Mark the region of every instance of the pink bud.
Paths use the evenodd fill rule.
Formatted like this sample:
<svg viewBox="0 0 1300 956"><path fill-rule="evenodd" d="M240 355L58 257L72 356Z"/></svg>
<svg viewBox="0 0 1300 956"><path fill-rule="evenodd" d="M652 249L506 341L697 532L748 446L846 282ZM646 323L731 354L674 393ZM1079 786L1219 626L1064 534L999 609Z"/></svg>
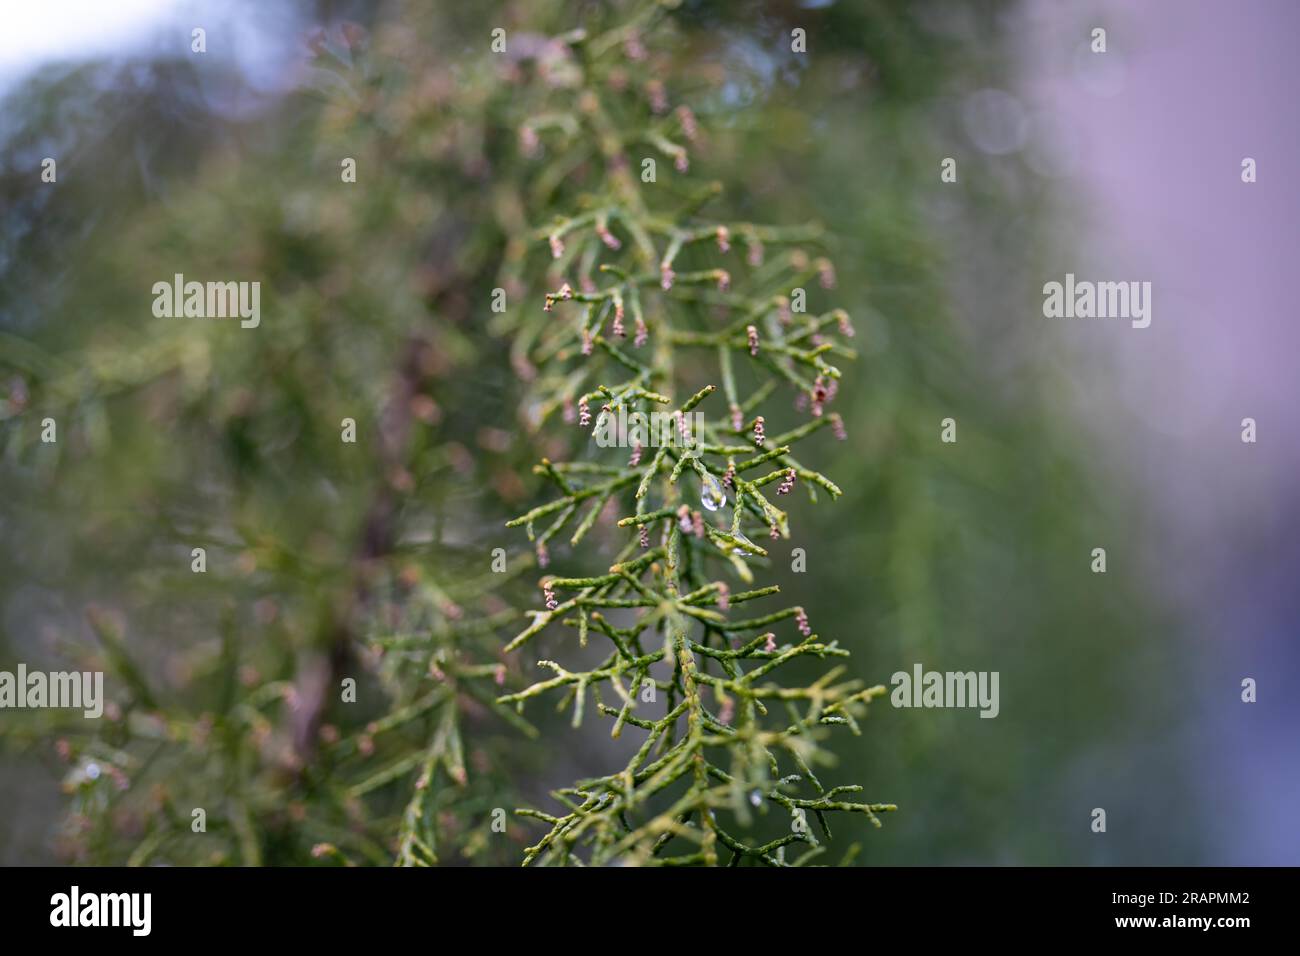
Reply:
<svg viewBox="0 0 1300 956"><path fill-rule="evenodd" d="M833 413L830 417L833 432L837 440L843 441L847 440L847 432L841 416L837 413Z"/></svg>
<svg viewBox="0 0 1300 956"><path fill-rule="evenodd" d="M606 246L612 250L617 250L621 248L621 242L606 226L598 226L597 232L601 240Z"/></svg>
<svg viewBox="0 0 1300 956"><path fill-rule="evenodd" d="M645 89L652 111L657 114L661 114L667 111L668 103L665 89L663 83L655 78L646 83Z"/></svg>
<svg viewBox="0 0 1300 956"><path fill-rule="evenodd" d="M831 289L835 287L836 281L835 271L832 263L826 259L818 260L820 284L824 289Z"/></svg>
<svg viewBox="0 0 1300 956"><path fill-rule="evenodd" d="M683 133L687 140L692 141L696 139L698 132L696 120L692 111L688 106L682 105L675 111Z"/></svg>
<svg viewBox="0 0 1300 956"><path fill-rule="evenodd" d="M530 126L525 125L520 128L519 133L520 148L523 155L529 158L535 157L539 151L540 141L536 131Z"/></svg>
<svg viewBox="0 0 1300 956"><path fill-rule="evenodd" d="M820 417L823 413L823 407L828 396L828 392L824 384L822 376L818 376L814 384L811 400L812 404L812 414L816 417Z"/></svg>

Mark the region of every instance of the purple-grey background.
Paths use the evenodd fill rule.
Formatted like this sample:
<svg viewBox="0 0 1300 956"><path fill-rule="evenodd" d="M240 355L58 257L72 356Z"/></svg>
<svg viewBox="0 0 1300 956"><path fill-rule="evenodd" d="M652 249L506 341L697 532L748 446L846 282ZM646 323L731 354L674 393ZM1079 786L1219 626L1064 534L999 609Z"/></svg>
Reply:
<svg viewBox="0 0 1300 956"><path fill-rule="evenodd" d="M1133 573L1185 611L1178 639L1201 665L1190 703L1200 717L1181 734L1201 802L1214 812L1202 821L1212 858L1227 864L1295 864L1300 843L1300 707L1295 694L1300 667L1296 622L1300 606L1300 514L1297 362L1300 346L1295 307L1300 126L1296 103L1300 5L1290 0L1110 2L1087 12L1050 3L1030 4L1023 34L1024 88L1032 91L1036 119L1049 130L1070 215L1057 217L1060 239L1042 281L1073 272L1080 278L1153 282L1153 321L1146 330L1099 319L1043 320L1051 349L1069 350L1067 398L1096 434L1119 481L1139 484L1151 518L1144 555L1111 556L1111 573ZM1107 29L1107 53L1092 54L1087 43L1093 26ZM1258 681L1258 704L1240 703L1240 681L1247 676ZM1079 36L1076 56L1065 61L1058 54L1065 33ZM1257 162L1257 183L1241 182L1241 161L1248 156ZM1241 420L1258 421L1258 443L1241 442Z"/></svg>

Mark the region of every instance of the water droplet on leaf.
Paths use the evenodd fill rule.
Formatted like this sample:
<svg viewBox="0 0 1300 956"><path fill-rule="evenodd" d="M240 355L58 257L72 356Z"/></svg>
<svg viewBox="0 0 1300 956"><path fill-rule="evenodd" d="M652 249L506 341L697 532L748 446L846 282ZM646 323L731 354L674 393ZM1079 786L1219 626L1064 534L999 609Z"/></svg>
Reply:
<svg viewBox="0 0 1300 956"><path fill-rule="evenodd" d="M701 477L701 504L706 510L716 511L722 506L726 504L726 497L720 481L713 476L707 474Z"/></svg>

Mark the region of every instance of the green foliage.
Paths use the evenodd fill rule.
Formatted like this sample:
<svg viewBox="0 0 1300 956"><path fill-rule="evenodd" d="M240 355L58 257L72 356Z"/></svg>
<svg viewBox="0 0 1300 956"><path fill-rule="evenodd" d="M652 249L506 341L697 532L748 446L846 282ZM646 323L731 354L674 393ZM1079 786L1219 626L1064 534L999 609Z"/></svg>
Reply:
<svg viewBox="0 0 1300 956"><path fill-rule="evenodd" d="M856 733L869 700L886 692L831 669L806 686L782 678L792 661L847 657L839 642L814 635L802 606L743 617L734 606L775 597L778 586L733 591L722 571L748 588L755 579L750 564L773 556L752 538L790 539L789 515L773 499L802 487L810 501L842 494L831 480L794 457L792 447L829 427L844 435L839 415L823 411L842 374L827 358L853 358L852 350L829 336L853 334L845 312L804 313L805 286L834 287L833 266L802 248L821 239L816 227L777 228L702 216L721 186L692 186L685 176L691 142L703 136L688 105L670 111L653 56L627 58L625 48L641 42L639 21L600 34L572 33L557 56L573 71L562 92L527 105L520 140L554 164L593 170L566 198L579 212L556 216L533 236L552 254L552 285L542 310L520 311L508 330L530 348L520 367L540 369L532 390L540 421L563 408L586 428L595 403L597 443L621 445L569 463L544 460L535 469L559 494L509 523L525 527L545 567L552 538L572 525L569 547L580 549L603 512L621 508L625 538L604 574L542 577L546 606L506 649L519 650L554 621L574 630L582 648L594 637L612 645L588 670L541 660L556 676L500 699L517 704L558 689L580 723L589 692L617 738L630 726L645 739L621 770L555 792L568 813L525 812L552 825L524 862L711 864L747 861L783 866L791 843L813 848L796 862L813 859L822 848L807 815L814 815L825 838L831 812L860 813L873 823L893 805L846 801L860 786L825 786L814 771L824 730L840 724ZM812 418L777 435L764 433L774 400L793 389ZM769 806L778 808L786 833L760 843L743 835ZM672 159L677 171L648 182L638 149ZM670 429L641 425L662 409L672 409ZM798 637L778 642L773 625L798 630ZM738 274L716 264L744 255ZM575 274L579 292L559 277Z"/></svg>
<svg viewBox="0 0 1300 956"><path fill-rule="evenodd" d="M1075 435L1053 404L1065 378L1021 321L1043 235L1035 223L1060 191L1016 156L981 156L964 140L960 96L1006 80L1005 3L979 4L952 18L908 1L659 5L561 0L463 4L395 0L367 23L306 38L301 89L280 101L220 95L265 111L233 118L203 104L241 81L182 55L115 75L107 64L32 84L3 107L9 131L0 178L0 666L106 669L111 708L98 723L55 712L7 712L0 728L0 803L17 808L0 831L0 861L48 859L53 808L69 808L52 846L59 859L92 863L207 863L838 862L862 832L866 862L1081 862L1097 850L1057 827L1076 776L1113 758L1119 739L1175 718L1145 685L1137 708L1114 661L1158 661L1140 578L1078 583L1079 556L1101 541L1120 554L1145 523L1080 462ZM991 722L939 710L918 722L876 705L871 733L854 734L883 674L939 660L1000 672L1020 703ZM262 281L261 327L149 316L150 285L174 276ZM602 447L620 413L686 408L697 446ZM35 159L59 154L59 186L35 188ZM962 184L939 186L935 159L961 154ZM962 443L935 451L939 420L959 417ZM908 809L870 832L877 797ZM789 53L790 28L808 28L810 55ZM38 441L46 415L59 420L58 444ZM357 445L339 442L341 418L357 420ZM535 809L496 832L499 809ZM786 565L793 546L807 550L808 574ZM191 548L207 548L207 573L190 572ZM358 182L340 182L340 158L356 159ZM839 290L821 288L833 248ZM808 312L778 300L805 286ZM507 29L507 51L488 51L495 27ZM340 700L342 679L357 679L356 704ZM207 809L207 832L191 830L193 808ZM657 160L656 183L640 181L644 158ZM833 442L838 410L853 441Z"/></svg>
<svg viewBox="0 0 1300 956"><path fill-rule="evenodd" d="M212 142L201 165L168 182L166 199L132 194L124 210L64 168L70 183L38 220L48 229L74 214L113 230L28 243L22 254L50 247L75 268L68 283L48 282L28 293L42 321L1 341L7 537L26 557L22 576L44 596L44 622L60 664L107 671L112 706L98 726L57 712L20 714L5 722L4 746L12 755L48 754L56 737L71 807L58 847L70 859L89 862L281 864L320 860L416 863L511 859L509 838L490 839L489 812L511 799L511 769L527 769L533 728L493 700L505 675L496 628L512 617L508 576L492 574L480 543L489 519L462 506L474 481L509 489L519 464L481 435L478 410L461 399L482 376L482 337L468 320L473 291L498 268L502 234L477 197L486 177L464 132L486 87L455 88L446 69L429 70L428 51L402 42L411 20L368 39L357 29L316 42L311 86L282 105L288 136L251 136L243 153ZM175 274L261 281L265 322L254 331L211 320L150 318L148 289ZM149 156L169 133L138 129L134 155ZM364 186L340 183L339 156L357 157ZM39 423L49 415L59 423L59 443L42 444ZM342 419L357 420L357 444L340 441ZM191 572L191 548L206 548L206 573ZM94 97L92 75L80 91L65 84L56 95ZM192 809L206 810L207 832L192 830ZM347 679L357 681L355 704L342 698Z"/></svg>

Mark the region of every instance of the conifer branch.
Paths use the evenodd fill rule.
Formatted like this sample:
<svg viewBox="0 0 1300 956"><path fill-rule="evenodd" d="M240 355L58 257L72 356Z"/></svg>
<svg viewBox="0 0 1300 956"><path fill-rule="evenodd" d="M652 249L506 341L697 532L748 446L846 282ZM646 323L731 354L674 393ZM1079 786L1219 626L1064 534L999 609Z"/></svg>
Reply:
<svg viewBox="0 0 1300 956"><path fill-rule="evenodd" d="M618 770L553 793L568 812L516 811L548 828L522 862L551 864L800 865L822 851L807 815L829 840L829 813L863 814L874 826L894 805L843 800L860 786L825 787L811 768L826 759L821 742L827 730L840 725L857 734L869 701L885 693L831 669L810 684L781 682L786 666L803 658L846 658L848 650L814 635L803 607L790 605L747 618L733 617L732 605L776 597L775 584L731 592L730 574L748 584L771 553L750 537L791 538L789 514L774 502L801 485L813 501L818 487L837 498L842 490L829 478L792 457L792 449L829 425L840 440L846 436L839 415L825 413L842 373L827 357L853 359L853 349L824 335L852 336L847 314L837 308L813 317L791 307L791 294L808 279L833 288L831 261L801 248L823 241L817 226L777 227L699 217L720 190L710 183L674 211L662 199L670 190L627 172L638 145L671 160L680 177L689 167L689 146L700 135L695 115L682 105L665 124L666 96L660 83L647 108L607 89L609 73L640 73L643 90L657 83L608 36L640 36L631 24L595 41L574 39L582 79L533 115L565 119L523 122L543 143L571 162L576 152L604 171L571 200L585 212L556 217L533 234L552 260L538 309L513 318L507 327L535 379L532 400L595 437L593 453L570 463L544 460L533 470L553 487L548 499L507 523L526 530L543 568L551 558L546 543L576 521L570 546L585 542L608 505L625 510L613 525L630 536L604 573L541 577L542 605L505 648L517 652L553 625L608 640L611 649L595 667L575 671L552 659L537 662L553 675L497 699L522 711L529 701L560 691L576 726L590 710L611 720L615 739L630 728L644 735L638 751ZM780 387L793 388L811 419L778 435L766 435L763 410ZM755 843L755 815L776 810L787 835ZM524 252L506 264L507 281L519 282L530 269ZM791 621L800 637L781 642L770 628ZM731 267L734 242L745 246L747 266ZM796 861L785 856L794 843L809 847ZM697 361L700 350L717 360L711 370Z"/></svg>

